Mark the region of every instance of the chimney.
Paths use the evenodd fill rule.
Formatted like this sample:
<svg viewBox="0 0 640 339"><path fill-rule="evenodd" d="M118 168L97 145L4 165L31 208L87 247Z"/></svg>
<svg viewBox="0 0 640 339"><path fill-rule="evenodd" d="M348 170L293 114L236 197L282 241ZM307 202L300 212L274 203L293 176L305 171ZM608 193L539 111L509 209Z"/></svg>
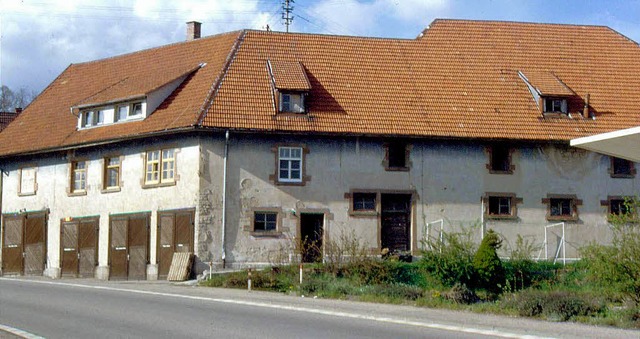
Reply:
<svg viewBox="0 0 640 339"><path fill-rule="evenodd" d="M590 118L589 109L590 94L586 94L584 107L583 110L583 117L586 118Z"/></svg>
<svg viewBox="0 0 640 339"><path fill-rule="evenodd" d="M15 109L15 113L18 114L20 114L23 110L24 109L20 107L16 107Z"/></svg>
<svg viewBox="0 0 640 339"><path fill-rule="evenodd" d="M189 21L191 22L187 22L187 41L198 39L201 37L201 23L196 21Z"/></svg>

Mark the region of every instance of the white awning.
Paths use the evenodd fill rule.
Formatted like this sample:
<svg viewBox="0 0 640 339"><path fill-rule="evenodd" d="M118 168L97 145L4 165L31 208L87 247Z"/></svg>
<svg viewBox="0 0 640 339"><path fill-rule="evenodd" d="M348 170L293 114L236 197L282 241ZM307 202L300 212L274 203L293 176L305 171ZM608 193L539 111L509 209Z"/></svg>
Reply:
<svg viewBox="0 0 640 339"><path fill-rule="evenodd" d="M599 153L622 158L636 162L640 162L640 126L622 130L574 139L570 141L570 145L576 147Z"/></svg>

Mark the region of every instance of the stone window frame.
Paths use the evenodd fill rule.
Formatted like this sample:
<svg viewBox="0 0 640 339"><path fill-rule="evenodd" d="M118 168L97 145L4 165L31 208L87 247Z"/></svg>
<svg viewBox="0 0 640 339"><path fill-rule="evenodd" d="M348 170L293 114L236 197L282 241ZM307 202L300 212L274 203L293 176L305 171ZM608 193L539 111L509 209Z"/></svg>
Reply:
<svg viewBox="0 0 640 339"><path fill-rule="evenodd" d="M627 199L631 199L634 197L630 196L618 196L620 195L612 196L608 195L606 200L602 200L600 201L600 205L606 207L607 209L607 219L610 220L612 215L614 214L612 210L614 200L615 201L621 201L623 204ZM629 212L626 213L630 213L630 210Z"/></svg>
<svg viewBox="0 0 640 339"><path fill-rule="evenodd" d="M307 174L307 156L310 152L306 144L298 143L278 143L271 148L271 151L274 155L274 173L269 176L269 180L278 186L305 186L307 182L311 181L311 176ZM301 181L281 181L279 177L279 159L280 161L279 151L281 147L301 148Z"/></svg>
<svg viewBox="0 0 640 339"><path fill-rule="evenodd" d="M410 152L413 146L406 141L402 140L395 140L393 141L388 141L383 143L384 154L383 165L386 171L409 171L411 167L410 156ZM390 160L391 156L390 152L391 152L400 148L400 146L404 146L404 166L390 166Z"/></svg>
<svg viewBox="0 0 640 339"><path fill-rule="evenodd" d="M349 192L345 193L345 199L348 199L349 203L349 210L348 212L350 216L359 217L377 217L380 212L380 190L362 189L353 189ZM354 196L357 194L370 194L374 195L375 202L374 200L375 205L374 209L370 210L358 210L354 209Z"/></svg>
<svg viewBox="0 0 640 339"><path fill-rule="evenodd" d="M519 197L514 193L510 192L486 192L482 199L484 210L484 215L485 219L494 220L514 220L518 219L517 205L523 202L523 198ZM510 213L508 214L490 214L490 202L491 198L509 198L509 205Z"/></svg>
<svg viewBox="0 0 640 339"><path fill-rule="evenodd" d="M69 161L68 183L67 194L69 196L83 196L87 195L88 187L88 173L89 161L84 158L76 158ZM75 176L76 168L78 163L84 163L84 189L75 189Z"/></svg>
<svg viewBox="0 0 640 339"><path fill-rule="evenodd" d="M38 187L37 178L38 167L34 164L26 164L28 165L21 166L19 169L18 186L17 195L21 197L28 196L32 196L37 194ZM23 175L23 171L26 169L30 170L32 169L34 173L33 172L34 180L33 187L33 191L25 192L23 192L23 183L22 179Z"/></svg>
<svg viewBox="0 0 640 339"><path fill-rule="evenodd" d="M284 215L282 208L274 207L256 207L251 209L250 213L250 221L249 225L245 226L244 230L249 232L250 235L257 238L264 237L269 237L276 238L281 236L285 230L282 224ZM276 214L276 230L255 230L255 217L257 213L272 213Z"/></svg>
<svg viewBox="0 0 640 339"><path fill-rule="evenodd" d="M635 178L636 172L635 163L632 161L616 157L610 156L610 166L608 170L611 178ZM629 168L629 173L616 173L616 161L621 161L619 160L628 162Z"/></svg>
<svg viewBox="0 0 640 339"><path fill-rule="evenodd" d="M122 173L122 169L124 157L123 155L107 155L102 158L102 167L103 171L102 178L102 186L101 193L107 193L120 192L123 185ZM119 158L118 171L118 186L108 187L107 184L108 180L107 179L109 167L108 160L114 158Z"/></svg>
<svg viewBox="0 0 640 339"><path fill-rule="evenodd" d="M513 163L513 154L515 150L512 146L505 146L494 144L486 146L485 150L487 154L488 158L488 163L487 161L486 167L490 174L513 174L516 167ZM506 159L505 159L508 164L508 170L496 170L494 166L494 155L498 153L494 150L499 147L506 150Z"/></svg>
<svg viewBox="0 0 640 339"><path fill-rule="evenodd" d="M582 200L577 198L576 194L547 194L547 197L542 199L541 202L547 205L546 220L551 221L579 221L579 213L578 206L582 205ZM569 200L570 215L551 215L551 200Z"/></svg>
<svg viewBox="0 0 640 339"><path fill-rule="evenodd" d="M180 152L180 148L176 147L164 147L160 148L156 148L148 149L144 152L141 153L143 164L142 170L141 187L144 189L163 187L175 186L180 179L180 175L178 173L178 157ZM147 181L147 154L151 152L159 152L160 156L158 160L158 182L154 181L150 182ZM173 179L164 181L162 179L162 170L163 158L162 160L163 152L167 150L173 150Z"/></svg>

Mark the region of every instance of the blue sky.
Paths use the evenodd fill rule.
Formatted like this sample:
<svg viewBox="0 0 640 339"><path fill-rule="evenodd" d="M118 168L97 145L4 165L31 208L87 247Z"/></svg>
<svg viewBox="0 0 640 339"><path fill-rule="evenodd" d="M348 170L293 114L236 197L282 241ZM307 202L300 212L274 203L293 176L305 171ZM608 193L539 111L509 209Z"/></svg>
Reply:
<svg viewBox="0 0 640 339"><path fill-rule="evenodd" d="M71 63L79 63L185 40L186 21L197 20L203 23L202 32L203 36L244 28L263 29L268 25L274 30L284 31L281 18L281 0L60 0L0 0L0 84L15 89L24 88L40 92ZM293 13L294 19L289 31L298 32L399 38L414 38L436 18L499 20L608 26L636 41L640 41L640 1L592 0L527 0L295 0Z"/></svg>

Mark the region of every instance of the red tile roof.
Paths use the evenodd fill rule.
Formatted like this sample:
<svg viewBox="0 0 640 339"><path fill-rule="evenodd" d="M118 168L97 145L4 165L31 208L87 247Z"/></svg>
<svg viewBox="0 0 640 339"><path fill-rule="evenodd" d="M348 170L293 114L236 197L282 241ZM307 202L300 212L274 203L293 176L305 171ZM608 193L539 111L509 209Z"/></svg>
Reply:
<svg viewBox="0 0 640 339"><path fill-rule="evenodd" d="M252 31L229 33L92 62L69 66L0 136L0 156L135 137L179 129L204 127L252 131L450 138L509 139L531 141L568 141L572 138L640 125L640 48L637 43L606 27L485 21L437 20L416 40L373 38ZM69 110L71 106L148 92L156 86L191 71L190 76L153 114L143 121L76 131L77 119ZM306 101L308 114L278 114L274 106L272 82L267 65L268 60L273 63L276 86L295 87L310 91ZM544 118L520 72L543 94L570 95L570 119ZM582 117L581 112L588 93L590 113L595 114L595 120ZM309 87L305 87L301 75L307 76ZM206 63L205 67L192 71L200 63Z"/></svg>

